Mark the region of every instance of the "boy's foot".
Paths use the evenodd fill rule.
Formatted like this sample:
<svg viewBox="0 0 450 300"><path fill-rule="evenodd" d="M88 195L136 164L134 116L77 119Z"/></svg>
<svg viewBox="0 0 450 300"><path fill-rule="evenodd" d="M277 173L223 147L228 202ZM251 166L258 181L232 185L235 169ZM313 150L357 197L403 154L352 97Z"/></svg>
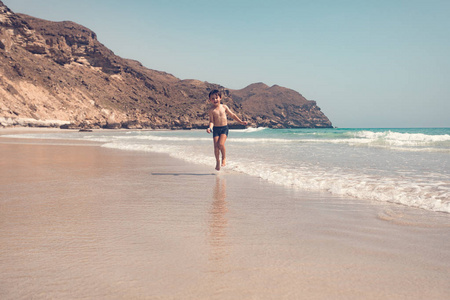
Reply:
<svg viewBox="0 0 450 300"><path fill-rule="evenodd" d="M224 167L226 166L226 158L222 158L222 162L221 166Z"/></svg>
<svg viewBox="0 0 450 300"><path fill-rule="evenodd" d="M215 170L216 169L218 171L220 171L220 163L219 160L216 164Z"/></svg>

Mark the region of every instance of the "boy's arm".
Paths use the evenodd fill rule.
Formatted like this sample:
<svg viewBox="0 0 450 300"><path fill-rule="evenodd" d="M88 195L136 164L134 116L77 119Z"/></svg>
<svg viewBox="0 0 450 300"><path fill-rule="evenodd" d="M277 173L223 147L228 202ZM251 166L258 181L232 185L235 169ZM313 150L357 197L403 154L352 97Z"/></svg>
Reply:
<svg viewBox="0 0 450 300"><path fill-rule="evenodd" d="M212 131L212 129L214 125L214 119L213 114L211 109L209 112L209 126L207 130L207 133L211 133Z"/></svg>
<svg viewBox="0 0 450 300"><path fill-rule="evenodd" d="M225 110L227 114L231 116L232 118L238 122L243 125L247 125L249 123L245 121L243 121L234 113L227 107L229 106L224 105Z"/></svg>

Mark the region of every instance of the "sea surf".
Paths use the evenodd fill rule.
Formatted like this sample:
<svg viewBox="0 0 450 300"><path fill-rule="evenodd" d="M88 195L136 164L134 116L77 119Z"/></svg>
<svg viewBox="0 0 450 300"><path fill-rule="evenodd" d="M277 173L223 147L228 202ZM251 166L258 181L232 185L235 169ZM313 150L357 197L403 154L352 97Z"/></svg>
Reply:
<svg viewBox="0 0 450 300"><path fill-rule="evenodd" d="M339 196L345 196L377 202L387 202L439 212L450 213L450 128L370 129L287 129L249 128L244 130L231 130L226 144L228 161L224 172L238 172L258 177L272 183L296 189L324 192ZM118 130L112 131L101 130L92 132L57 132L33 134L5 135L5 137L14 137L40 139L67 139L100 142L102 147L131 151L140 151L165 153L173 157L194 163L215 166L211 135L202 130L182 130L176 131L138 130L134 131Z"/></svg>

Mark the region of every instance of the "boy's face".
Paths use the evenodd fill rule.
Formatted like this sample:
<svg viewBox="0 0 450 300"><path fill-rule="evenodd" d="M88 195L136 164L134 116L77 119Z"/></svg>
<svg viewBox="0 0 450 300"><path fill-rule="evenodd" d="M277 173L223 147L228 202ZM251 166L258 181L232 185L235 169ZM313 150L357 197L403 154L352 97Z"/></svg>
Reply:
<svg viewBox="0 0 450 300"><path fill-rule="evenodd" d="M210 102L216 106L220 104L221 98L218 94L214 94L212 95L211 95L210 99L209 97Z"/></svg>

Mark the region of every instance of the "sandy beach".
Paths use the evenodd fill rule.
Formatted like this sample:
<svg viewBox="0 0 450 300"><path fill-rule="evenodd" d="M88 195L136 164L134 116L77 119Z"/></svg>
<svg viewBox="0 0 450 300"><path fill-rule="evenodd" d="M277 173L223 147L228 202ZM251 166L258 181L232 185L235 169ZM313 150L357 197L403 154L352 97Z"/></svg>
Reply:
<svg viewBox="0 0 450 300"><path fill-rule="evenodd" d="M400 206L333 196L326 193L312 193L271 184L258 178L226 170L215 172L212 167L187 163L164 154L124 151L99 147L101 143L89 143L5 138L1 134L24 131L0 130L0 299L447 299L450 292L450 215Z"/></svg>

